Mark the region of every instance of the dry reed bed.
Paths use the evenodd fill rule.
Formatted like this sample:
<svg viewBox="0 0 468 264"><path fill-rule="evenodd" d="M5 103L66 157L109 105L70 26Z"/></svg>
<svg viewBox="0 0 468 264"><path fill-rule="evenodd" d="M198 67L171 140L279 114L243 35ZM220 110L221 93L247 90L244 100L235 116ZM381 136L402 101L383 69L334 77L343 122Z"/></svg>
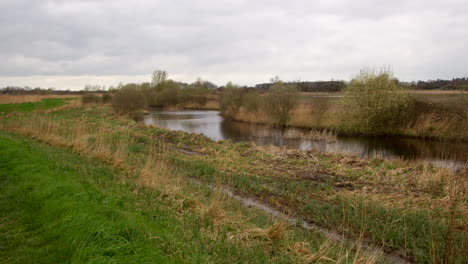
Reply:
<svg viewBox="0 0 468 264"><path fill-rule="evenodd" d="M443 115L436 113L428 113L426 114L421 114L414 120L403 127L392 133L404 136L424 138L456 140L468 140L468 123L466 117ZM335 131L339 134L356 134L356 132L350 131L344 125L343 113L340 106L337 101L333 102L324 102L320 103L316 99L315 102L301 103L291 111L290 118L286 125L292 128L301 128L327 130ZM254 112L248 112L242 107L238 114L231 118L237 121L267 125L273 125L273 121L268 116L265 112L260 109Z"/></svg>
<svg viewBox="0 0 468 264"><path fill-rule="evenodd" d="M364 186L360 188L355 188L350 192L342 190L347 194L359 195L365 197L383 198L377 199L385 204L396 206L403 205L407 203L414 203L423 208L450 208L452 198L461 198L466 197L467 193L466 187L468 183L468 167L462 168L455 171L448 168L434 166L428 161L410 161L397 158L388 159L378 158L367 159L336 153L323 153L313 150L301 150L272 146L255 146L258 150L270 155L266 162L275 165L275 171L282 167L288 167L287 164L295 161L299 163L307 162L308 167L313 167L312 173L335 175L348 175L352 173L360 176L349 179L350 184ZM459 204L461 211L468 216L468 204L465 200ZM290 168L288 177L293 178L298 175ZM334 163L333 167L327 166ZM383 166L374 166L380 164ZM327 162L323 161L323 157Z"/></svg>
<svg viewBox="0 0 468 264"><path fill-rule="evenodd" d="M79 95L0 95L0 104L13 104L29 102L38 102L46 98L78 98L81 96Z"/></svg>
<svg viewBox="0 0 468 264"><path fill-rule="evenodd" d="M160 191L160 197L166 201L169 206L181 213L192 213L198 215L201 221L208 221L212 223L212 228L207 228L203 231L214 240L219 238L223 229L232 230L227 235L228 239L242 242L244 246L248 247L256 243L264 243L266 253L271 250L281 250L296 257L298 263L315 263L320 262L343 263L382 263L382 251L376 248L371 251L364 250L358 246L350 249L330 241L324 242L316 252L310 248L308 242L290 242L291 228L282 222L277 222L268 227L262 228L250 224L243 214L230 211L232 201L219 193L212 196L208 202L200 200L193 188L170 164L165 158L171 150L166 145L165 140L153 141L139 150L135 150L136 140L125 127L114 128L93 126L84 122L76 122L72 123L62 120L51 119L48 115L38 114L17 116L13 122L4 121L0 123L0 129L11 131L38 139L52 145L70 148L74 151L81 154L94 157L100 160L111 164L128 176L122 181L136 181L140 187L139 192L147 189ZM132 175L138 175L135 180Z"/></svg>

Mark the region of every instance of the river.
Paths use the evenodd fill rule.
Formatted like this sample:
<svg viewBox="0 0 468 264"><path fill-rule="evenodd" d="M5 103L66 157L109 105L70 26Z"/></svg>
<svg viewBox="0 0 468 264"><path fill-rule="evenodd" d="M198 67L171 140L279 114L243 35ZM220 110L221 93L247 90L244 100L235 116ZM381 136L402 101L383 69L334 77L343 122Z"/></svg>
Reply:
<svg viewBox="0 0 468 264"><path fill-rule="evenodd" d="M229 139L235 142L249 141L261 145L285 146L294 148L319 150L323 152L336 152L349 154L361 157L399 157L405 159L424 159L436 164L448 167L458 167L468 161L468 144L464 143L444 142L411 138L393 137L338 136L334 142L316 141L304 138L293 138L285 137L289 129L273 128L261 125L244 123L225 119L219 115L219 111L199 111L185 110L183 111L153 111L144 117L143 123L169 129L203 134L214 140L224 140Z"/></svg>

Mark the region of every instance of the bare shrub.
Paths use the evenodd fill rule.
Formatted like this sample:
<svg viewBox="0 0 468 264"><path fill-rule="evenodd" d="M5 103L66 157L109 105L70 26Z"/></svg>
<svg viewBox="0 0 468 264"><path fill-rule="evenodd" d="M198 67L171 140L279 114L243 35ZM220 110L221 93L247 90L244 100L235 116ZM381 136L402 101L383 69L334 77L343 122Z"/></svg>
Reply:
<svg viewBox="0 0 468 264"><path fill-rule="evenodd" d="M179 88L179 84L172 80L168 80L160 84L160 89L156 96L156 105L165 107L173 105L177 105L179 102L180 86Z"/></svg>
<svg viewBox="0 0 468 264"><path fill-rule="evenodd" d="M90 104L98 104L102 102L101 97L95 94L91 93L86 93L81 96L81 101L83 105Z"/></svg>
<svg viewBox="0 0 468 264"><path fill-rule="evenodd" d="M233 84L230 81L223 90L222 94L221 103L221 112L225 115L233 117L237 116L239 112L243 102L243 91L238 86Z"/></svg>
<svg viewBox="0 0 468 264"><path fill-rule="evenodd" d="M107 92L103 94L102 97L102 103L107 104L112 102L112 97L111 93Z"/></svg>
<svg viewBox="0 0 468 264"><path fill-rule="evenodd" d="M297 104L299 95L298 90L296 86L291 84L286 84L276 79L274 83L265 97L265 101L264 106L265 110L276 126L285 126L288 121L290 120L291 116L290 112Z"/></svg>
<svg viewBox="0 0 468 264"><path fill-rule="evenodd" d="M262 103L262 99L261 95L257 92L255 91L251 91L253 92L247 92L244 96L242 105L245 109L247 112L254 113L258 112L260 110Z"/></svg>
<svg viewBox="0 0 468 264"><path fill-rule="evenodd" d="M134 85L126 85L119 90L112 98L112 106L115 112L119 114L126 114L145 108L147 104L147 102L142 92Z"/></svg>
<svg viewBox="0 0 468 264"><path fill-rule="evenodd" d="M195 82L186 87L181 90L181 94L180 98L181 102L195 104L199 106L204 106L206 105L208 101L208 97L211 91L212 88L213 90L216 86L212 83L208 81L205 81L199 78Z"/></svg>

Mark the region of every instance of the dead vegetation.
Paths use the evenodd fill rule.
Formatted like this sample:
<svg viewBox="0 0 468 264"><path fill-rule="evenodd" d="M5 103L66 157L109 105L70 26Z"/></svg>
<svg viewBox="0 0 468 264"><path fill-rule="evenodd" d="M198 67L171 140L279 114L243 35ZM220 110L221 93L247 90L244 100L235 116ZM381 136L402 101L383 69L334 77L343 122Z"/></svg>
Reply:
<svg viewBox="0 0 468 264"><path fill-rule="evenodd" d="M46 98L65 98L63 97L70 98L78 98L81 96L79 95L0 95L0 104L13 104L29 102L38 102Z"/></svg>

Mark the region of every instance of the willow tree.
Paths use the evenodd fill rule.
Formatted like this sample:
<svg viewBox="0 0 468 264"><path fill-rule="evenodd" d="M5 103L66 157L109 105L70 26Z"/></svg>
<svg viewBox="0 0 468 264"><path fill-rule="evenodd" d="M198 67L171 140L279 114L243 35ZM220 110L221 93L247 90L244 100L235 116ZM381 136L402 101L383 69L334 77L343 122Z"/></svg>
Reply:
<svg viewBox="0 0 468 264"><path fill-rule="evenodd" d="M277 78L273 80L274 82L264 99L264 107L266 112L276 126L285 126L291 117L291 112L296 106L298 102L298 97L299 93L297 87L293 84L285 84Z"/></svg>
<svg viewBox="0 0 468 264"><path fill-rule="evenodd" d="M243 102L243 94L244 96L242 89L238 86L231 83L233 82L228 82L222 92L221 105L221 110L223 114L223 115L230 116L235 118L239 112Z"/></svg>
<svg viewBox="0 0 468 264"><path fill-rule="evenodd" d="M407 123L410 117L411 98L404 87L399 85L398 81L393 75L392 71L388 68L384 68L378 71L373 69L364 69L352 79L351 83L344 89L344 96L342 100L343 112L342 116L345 124L351 130L373 134L387 133L397 130Z"/></svg>

